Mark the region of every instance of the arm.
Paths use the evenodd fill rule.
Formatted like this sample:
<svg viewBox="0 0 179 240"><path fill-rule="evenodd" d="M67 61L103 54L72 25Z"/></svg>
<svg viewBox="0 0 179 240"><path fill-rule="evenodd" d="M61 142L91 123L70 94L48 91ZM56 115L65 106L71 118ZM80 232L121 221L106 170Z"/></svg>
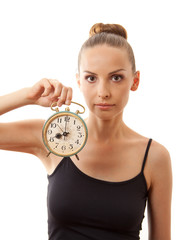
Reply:
<svg viewBox="0 0 179 240"><path fill-rule="evenodd" d="M171 163L170 156L166 148L159 144L155 142L154 145L154 153L152 157L151 166L151 186L149 191L148 208L149 232L149 240L171 240L171 209L172 187L172 176Z"/></svg>
<svg viewBox="0 0 179 240"><path fill-rule="evenodd" d="M28 93L28 88L24 88L24 89L19 90L13 93L5 95L6 96L0 96L0 115L1 115L14 109L27 105L31 103L30 100L27 99L26 96Z"/></svg>
<svg viewBox="0 0 179 240"><path fill-rule="evenodd" d="M35 104L46 107L50 106L52 102L57 101L59 106L60 106L68 100L68 104L70 104L72 96L72 89L64 86L56 80L42 79L32 87L19 90L19 91L0 97L0 115L1 115L11 110L30 104ZM27 120L23 121L7 123L0 123L0 149L16 151L30 153L36 155L43 151L44 147L42 142L41 133L44 122L44 120Z"/></svg>

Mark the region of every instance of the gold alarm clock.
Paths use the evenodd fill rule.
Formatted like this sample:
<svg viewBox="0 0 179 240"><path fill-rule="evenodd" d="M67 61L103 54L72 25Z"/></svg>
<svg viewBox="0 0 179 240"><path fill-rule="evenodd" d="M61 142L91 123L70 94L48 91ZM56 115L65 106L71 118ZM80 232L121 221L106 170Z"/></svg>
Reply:
<svg viewBox="0 0 179 240"><path fill-rule="evenodd" d="M86 124L84 121L78 114L81 114L85 112L85 108L82 105L75 102L70 102L80 106L83 108L83 112L78 111L77 109L76 113L70 111L69 107L65 108L65 111L59 111L58 107L54 108L57 104L56 102L51 105L51 109L56 112L56 113L52 115L49 119L47 119L43 127L42 134L43 141L46 147L49 151L48 157L50 153L52 153L61 157L65 157L69 156L76 155L77 159L79 160L77 153L81 151L85 145L87 140L88 134L88 132Z"/></svg>

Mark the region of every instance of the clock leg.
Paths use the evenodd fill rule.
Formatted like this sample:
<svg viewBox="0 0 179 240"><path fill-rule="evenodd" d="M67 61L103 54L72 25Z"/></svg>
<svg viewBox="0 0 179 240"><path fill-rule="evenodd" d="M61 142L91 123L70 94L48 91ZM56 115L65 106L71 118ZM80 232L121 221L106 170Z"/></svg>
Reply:
<svg viewBox="0 0 179 240"><path fill-rule="evenodd" d="M46 157L48 157L51 153L52 152L49 152Z"/></svg>
<svg viewBox="0 0 179 240"><path fill-rule="evenodd" d="M75 155L77 159L78 161L79 159L79 158L77 154Z"/></svg>

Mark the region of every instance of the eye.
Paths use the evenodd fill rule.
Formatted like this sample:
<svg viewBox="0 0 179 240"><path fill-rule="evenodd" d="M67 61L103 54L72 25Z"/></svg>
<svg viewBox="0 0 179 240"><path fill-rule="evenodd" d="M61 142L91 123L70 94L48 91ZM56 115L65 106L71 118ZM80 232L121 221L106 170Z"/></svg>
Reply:
<svg viewBox="0 0 179 240"><path fill-rule="evenodd" d="M114 75L113 74L112 79L114 82L118 82L122 80L123 78L123 76L121 75Z"/></svg>
<svg viewBox="0 0 179 240"><path fill-rule="evenodd" d="M95 82L96 81L96 77L92 76L86 76L85 79L89 82Z"/></svg>

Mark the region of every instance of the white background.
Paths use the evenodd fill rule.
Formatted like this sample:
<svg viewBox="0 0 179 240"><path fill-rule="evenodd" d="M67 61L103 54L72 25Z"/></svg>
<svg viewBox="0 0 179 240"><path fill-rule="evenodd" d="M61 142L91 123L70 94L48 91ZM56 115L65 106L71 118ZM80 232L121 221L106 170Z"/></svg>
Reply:
<svg viewBox="0 0 179 240"><path fill-rule="evenodd" d="M151 137L165 146L170 153L172 161L173 171L172 231L172 240L177 239L178 234L177 230L179 209L179 195L177 195L177 181L179 181L178 166L179 149L178 145L179 121L178 105L179 101L178 93L179 83L178 63L179 55L179 41L178 26L179 18L177 1L173 1L117 0L92 0L88 1L80 0L71 1L49 0L15 0L0 0L0 96L33 84L44 77L57 79L66 85L73 87L74 93L73 100L85 104L82 96L75 82L75 75L77 68L77 56L82 43L87 39L90 27L96 22L111 23L118 23L124 26L128 32L128 41L132 46L135 54L137 69L141 71L141 80L139 89L135 92L131 92L130 99L124 113L124 119L127 125L144 136ZM23 240L47 240L47 216L46 203L47 181L45 169L39 160L35 157L27 154L11 152L0 150L0 238L4 240L16 239ZM47 118L52 114L51 110L37 106L26 106L1 116L1 122L32 118ZM147 240L147 217L145 217L141 239Z"/></svg>

